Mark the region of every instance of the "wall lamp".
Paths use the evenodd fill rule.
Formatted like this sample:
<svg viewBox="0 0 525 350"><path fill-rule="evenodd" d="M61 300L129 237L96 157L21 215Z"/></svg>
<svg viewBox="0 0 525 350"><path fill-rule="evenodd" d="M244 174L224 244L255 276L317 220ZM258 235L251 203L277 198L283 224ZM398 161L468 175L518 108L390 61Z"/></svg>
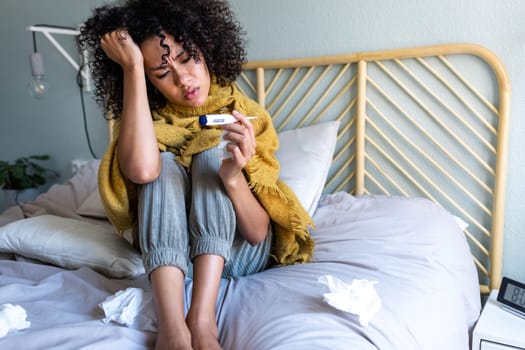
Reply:
<svg viewBox="0 0 525 350"><path fill-rule="evenodd" d="M30 57L30 63L32 75L32 80L29 85L28 90L29 94L36 98L41 98L45 96L48 90L48 86L44 78L45 72L42 56L37 50L36 39L36 33L41 33L70 64L75 70L77 74L76 79L79 88L84 125L84 129L89 149L93 157L97 158L92 146L88 130L85 104L83 92L91 92L91 87L89 69L87 62L87 50L81 50L79 63L74 59L71 56L55 38L52 34L73 36L76 38L81 32L75 28L52 25L35 24L27 27L28 31L32 32L33 40L33 52Z"/></svg>
<svg viewBox="0 0 525 350"><path fill-rule="evenodd" d="M26 29L32 32L33 38L33 52L30 57L31 72L33 77L28 87L28 91L30 95L36 98L41 98L45 96L49 87L44 77L45 73L43 59L36 46L36 33L42 33L46 38L66 60L74 68L77 73L77 83L88 93L91 89L89 71L87 64L86 51L81 52L80 57L80 64L75 60L71 56L55 38L53 34L67 35L76 37L80 34L79 30L73 28L50 25L32 25Z"/></svg>

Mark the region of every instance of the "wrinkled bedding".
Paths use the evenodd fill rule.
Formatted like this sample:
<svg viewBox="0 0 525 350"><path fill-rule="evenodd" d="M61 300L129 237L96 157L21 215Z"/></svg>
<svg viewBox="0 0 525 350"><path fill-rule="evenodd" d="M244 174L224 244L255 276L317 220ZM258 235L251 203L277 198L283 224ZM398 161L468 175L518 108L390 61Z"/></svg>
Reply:
<svg viewBox="0 0 525 350"><path fill-rule="evenodd" d="M452 215L426 199L377 196L356 197L341 192L323 197L314 215L316 227L311 233L317 244L313 263L273 268L251 276L222 281L217 310L221 344L224 349L260 350L289 349L341 349L468 350L470 332L481 310L477 274L464 235ZM10 333L0 340L0 349L153 349L156 333L102 321L104 315L99 305L104 299L127 287L139 287L146 291L151 290L146 276L124 279L109 278L85 267L75 270L68 270L24 258L20 255L0 257L0 304L10 303L23 306L32 325L28 329ZM108 225L103 219L82 217L75 210L93 190L94 169L86 169L68 183L55 187L32 203L12 209L0 216L0 225L26 216L52 214ZM331 275L349 283L356 279L372 280L382 305L367 326L361 325L357 315L337 310L323 300L324 286L317 281L322 275ZM191 280L186 283L187 295L191 295Z"/></svg>

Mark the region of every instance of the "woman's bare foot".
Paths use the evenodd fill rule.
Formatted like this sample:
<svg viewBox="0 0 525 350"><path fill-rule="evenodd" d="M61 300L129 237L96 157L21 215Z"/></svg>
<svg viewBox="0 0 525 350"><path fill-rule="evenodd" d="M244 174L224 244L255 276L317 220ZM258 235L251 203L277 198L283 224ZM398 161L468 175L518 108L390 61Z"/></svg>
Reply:
<svg viewBox="0 0 525 350"><path fill-rule="evenodd" d="M181 332L177 333L171 330L165 331L159 330L155 346L155 350L192 350L191 339L191 335L187 329Z"/></svg>
<svg viewBox="0 0 525 350"><path fill-rule="evenodd" d="M217 325L214 318L210 321L195 321L188 317L187 321L191 334L191 343L194 350L222 350L222 349L218 341L218 332Z"/></svg>

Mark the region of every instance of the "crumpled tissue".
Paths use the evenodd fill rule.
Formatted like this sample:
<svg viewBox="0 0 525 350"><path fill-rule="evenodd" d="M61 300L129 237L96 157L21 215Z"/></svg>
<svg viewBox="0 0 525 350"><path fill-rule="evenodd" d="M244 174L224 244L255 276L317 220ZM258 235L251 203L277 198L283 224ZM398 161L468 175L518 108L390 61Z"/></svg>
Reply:
<svg viewBox="0 0 525 350"><path fill-rule="evenodd" d="M218 149L222 152L221 155L221 160L233 159L233 154L227 150L227 145L230 141L225 140L224 137L228 132L224 131L223 131L221 135L219 145L218 144Z"/></svg>
<svg viewBox="0 0 525 350"><path fill-rule="evenodd" d="M140 288L133 288L131 287L124 290L120 290L115 294L106 298L99 306L103 309L106 317L102 321L107 323L112 321L136 329L152 331L157 331L157 320L154 308L152 293L145 291Z"/></svg>
<svg viewBox="0 0 525 350"><path fill-rule="evenodd" d="M22 330L30 327L31 324L32 323L26 320L27 314L25 309L18 305L6 304L2 304L0 307L0 338L4 337L8 332L15 330Z"/></svg>
<svg viewBox="0 0 525 350"><path fill-rule="evenodd" d="M318 278L318 282L325 285L330 292L323 294L325 301L332 306L340 310L354 314L359 315L359 321L362 326L367 326L370 321L377 312L382 306L381 300L378 295L374 287L377 282L364 279L354 279L350 285L333 276L329 275L325 275Z"/></svg>

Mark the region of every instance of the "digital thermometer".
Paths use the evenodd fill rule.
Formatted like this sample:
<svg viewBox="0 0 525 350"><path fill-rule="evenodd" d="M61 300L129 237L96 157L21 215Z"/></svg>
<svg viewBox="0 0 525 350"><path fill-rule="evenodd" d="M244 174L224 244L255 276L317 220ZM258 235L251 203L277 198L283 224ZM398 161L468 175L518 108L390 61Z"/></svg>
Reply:
<svg viewBox="0 0 525 350"><path fill-rule="evenodd" d="M200 125L205 126L211 126L228 124L237 122L239 120L230 114L209 114L207 115L202 115L199 117L199 121ZM248 119L255 119L258 117L253 116L249 116Z"/></svg>

